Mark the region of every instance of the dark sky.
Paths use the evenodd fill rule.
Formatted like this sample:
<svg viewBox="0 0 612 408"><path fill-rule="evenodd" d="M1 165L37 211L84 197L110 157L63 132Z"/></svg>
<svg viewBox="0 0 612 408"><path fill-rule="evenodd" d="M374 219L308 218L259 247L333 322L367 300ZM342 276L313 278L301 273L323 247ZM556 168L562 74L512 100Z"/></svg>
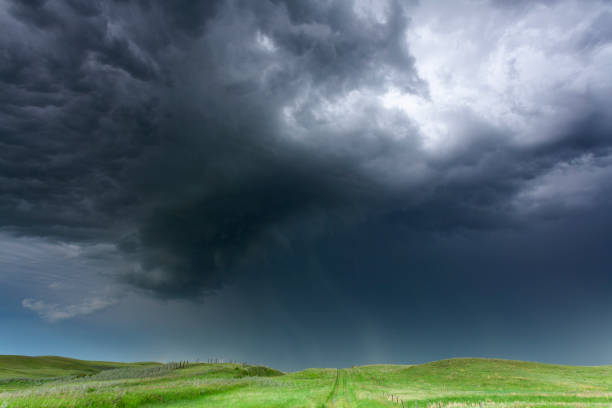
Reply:
<svg viewBox="0 0 612 408"><path fill-rule="evenodd" d="M158 0L4 0L0 6L0 354L58 354L91 359L154 360L223 358L265 363L287 371L313 366L344 366L376 362L419 362L455 356L488 356L573 364L612 364L612 3L608 1L558 1L230 0L226 1Z"/></svg>

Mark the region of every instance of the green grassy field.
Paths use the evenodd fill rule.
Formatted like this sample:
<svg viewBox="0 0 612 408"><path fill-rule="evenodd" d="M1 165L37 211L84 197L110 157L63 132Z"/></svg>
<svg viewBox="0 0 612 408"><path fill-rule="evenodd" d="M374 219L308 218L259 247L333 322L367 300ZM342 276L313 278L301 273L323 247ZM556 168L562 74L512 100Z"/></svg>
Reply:
<svg viewBox="0 0 612 408"><path fill-rule="evenodd" d="M56 357L40 357L0 356L0 408L19 407L225 407L245 408L270 407L500 407L612 407L612 366L590 367L566 366L489 359L453 359L418 365L377 365L338 369L310 369L293 373L284 373L264 367L235 364L189 364L185 367L152 363L116 363L83 361Z"/></svg>
<svg viewBox="0 0 612 408"><path fill-rule="evenodd" d="M50 356L33 357L25 356L0 355L0 380L14 378L44 378L66 376L91 375L107 369L126 367L160 365L160 363L151 362L135 363L125 363L94 361L86 361L62 357Z"/></svg>

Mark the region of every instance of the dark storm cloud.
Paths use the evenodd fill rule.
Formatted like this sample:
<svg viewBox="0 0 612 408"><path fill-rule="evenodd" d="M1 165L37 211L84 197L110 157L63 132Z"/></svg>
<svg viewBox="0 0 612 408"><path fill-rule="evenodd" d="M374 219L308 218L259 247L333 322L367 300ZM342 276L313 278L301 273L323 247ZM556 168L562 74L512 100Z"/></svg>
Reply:
<svg viewBox="0 0 612 408"><path fill-rule="evenodd" d="M127 262L119 279L166 297L192 297L221 287L240 273L256 273L259 264L274 265L273 257L291 254L307 258L321 252L314 243L370 224L380 237L407 230L428 234L460 230L490 231L521 225L541 216L548 200L563 196L574 187L556 190L566 179L554 173L560 168L583 170L588 181L598 163L607 169L612 124L606 92L545 91L532 97L542 106L539 112L517 103L509 109L522 120L533 120L540 142L526 144L518 130L490 118L474 107L445 107L430 122L443 121L454 141L429 148L426 123L403 110L385 107L379 98L390 92L400 92L436 109L437 103L406 38L414 24L415 5L401 2L318 1L198 2L132 1L70 2L14 1L0 11L5 34L0 41L0 146L0 223L13 233L86 243L115 243ZM606 13L599 13L589 25L555 52L593 52L607 42ZM588 205L609 192L604 187L591 193ZM271 274L284 273L285 263ZM521 18L524 5L513 13ZM575 161L588 154L595 159Z"/></svg>

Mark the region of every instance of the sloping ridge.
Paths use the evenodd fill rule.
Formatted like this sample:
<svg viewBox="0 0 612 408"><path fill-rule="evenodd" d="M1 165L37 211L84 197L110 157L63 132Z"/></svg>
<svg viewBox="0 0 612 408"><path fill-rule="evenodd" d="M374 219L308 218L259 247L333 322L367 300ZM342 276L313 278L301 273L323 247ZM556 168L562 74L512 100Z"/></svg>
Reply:
<svg viewBox="0 0 612 408"><path fill-rule="evenodd" d="M123 363L99 361L91 361L55 356L36 356L0 355L0 378L42 378L94 374L103 370L122 367L149 365L154 365L159 363L150 362L134 363Z"/></svg>
<svg viewBox="0 0 612 408"><path fill-rule="evenodd" d="M469 389L494 389L554 391L568 389L581 390L588 390L599 387L607 387L608 380L612 375L612 366L573 366L511 360L476 358L455 358L405 367L395 373L398 377L431 384L460 386Z"/></svg>

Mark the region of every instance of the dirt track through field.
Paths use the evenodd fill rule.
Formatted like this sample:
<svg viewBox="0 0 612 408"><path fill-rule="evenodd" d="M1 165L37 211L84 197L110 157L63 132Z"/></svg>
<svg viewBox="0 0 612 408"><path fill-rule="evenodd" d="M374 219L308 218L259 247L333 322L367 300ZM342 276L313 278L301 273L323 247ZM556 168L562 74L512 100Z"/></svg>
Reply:
<svg viewBox="0 0 612 408"><path fill-rule="evenodd" d="M346 408L354 406L355 399L350 382L350 376L346 370L339 369L337 373L337 377L333 387L327 407L332 408Z"/></svg>

